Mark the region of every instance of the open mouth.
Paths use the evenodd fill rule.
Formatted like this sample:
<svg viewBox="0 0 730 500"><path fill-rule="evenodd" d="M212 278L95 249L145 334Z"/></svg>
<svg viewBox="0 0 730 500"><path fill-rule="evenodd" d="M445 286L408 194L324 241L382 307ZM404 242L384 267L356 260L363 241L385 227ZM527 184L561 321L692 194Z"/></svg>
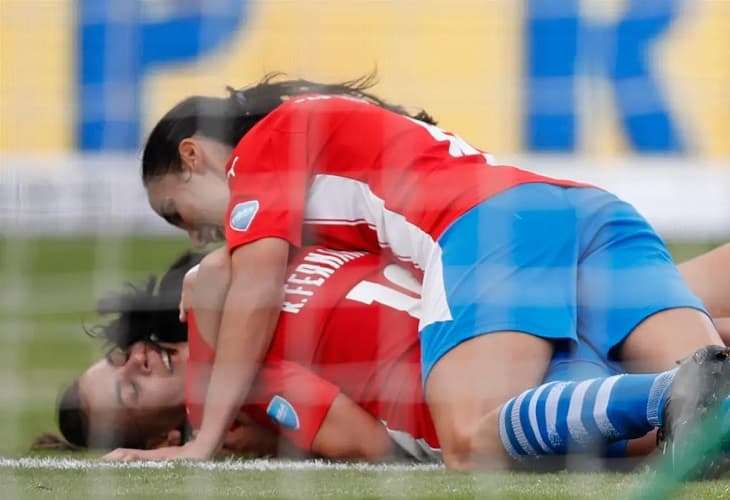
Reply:
<svg viewBox="0 0 730 500"><path fill-rule="evenodd" d="M152 342L151 344L148 344L151 348L153 350L159 354L161 360L163 365L169 374L172 374L174 370L174 359L173 357L178 350L161 346Z"/></svg>

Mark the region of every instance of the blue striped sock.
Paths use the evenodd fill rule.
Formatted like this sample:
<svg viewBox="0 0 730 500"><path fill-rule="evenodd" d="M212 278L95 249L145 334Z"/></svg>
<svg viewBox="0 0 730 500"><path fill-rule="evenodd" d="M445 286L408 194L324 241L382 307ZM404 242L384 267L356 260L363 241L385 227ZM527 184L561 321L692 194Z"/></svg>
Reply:
<svg viewBox="0 0 730 500"><path fill-rule="evenodd" d="M527 391L505 403L499 411L499 434L505 450L516 459L529 455L539 456L591 449L615 441L641 437L661 424L662 413L676 369L657 374L628 374L575 382L552 382Z"/></svg>

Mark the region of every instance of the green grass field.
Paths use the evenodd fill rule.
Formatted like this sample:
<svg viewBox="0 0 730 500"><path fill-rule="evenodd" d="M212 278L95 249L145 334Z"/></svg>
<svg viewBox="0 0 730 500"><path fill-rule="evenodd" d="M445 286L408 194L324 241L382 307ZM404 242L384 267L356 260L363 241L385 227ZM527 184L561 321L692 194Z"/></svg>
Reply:
<svg viewBox="0 0 730 500"><path fill-rule="evenodd" d="M64 462L56 460L52 463L0 463L1 498L98 498L123 496L129 498L225 498L236 497L259 498L328 498L343 499L366 498L404 498L465 499L478 498L543 499L667 498L667 494L646 496L635 488L654 478L650 475L606 473L579 474L575 473L533 474L501 473L461 473L423 467L401 468L353 465L334 468L312 463L296 464L271 461L243 461L191 464L162 465L152 464L111 465L83 462ZM673 490L671 497L697 500L730 498L730 481L708 481L687 484Z"/></svg>
<svg viewBox="0 0 730 500"><path fill-rule="evenodd" d="M179 465L159 468L102 468L98 462L73 462L73 468L60 469L62 462L19 462L15 459L28 454L28 445L39 432L53 430L53 407L58 389L102 353L97 345L83 333L83 325L93 325L96 318L93 312L95 299L106 291L118 289L125 281L139 282L152 273L160 274L187 243L182 239L149 238L143 239L0 239L0 456L9 458L0 459L0 498L78 498L122 495L135 498L214 498L235 496L309 498L369 498L388 497L455 498L495 497L506 498L614 498L626 495L641 478L636 474L461 474L439 470L348 467L342 470L310 464L300 467L278 463L258 466L245 462L188 466ZM730 480L690 484L682 488L681 495L687 498L730 498ZM713 247L709 244L671 246L677 260L682 260Z"/></svg>

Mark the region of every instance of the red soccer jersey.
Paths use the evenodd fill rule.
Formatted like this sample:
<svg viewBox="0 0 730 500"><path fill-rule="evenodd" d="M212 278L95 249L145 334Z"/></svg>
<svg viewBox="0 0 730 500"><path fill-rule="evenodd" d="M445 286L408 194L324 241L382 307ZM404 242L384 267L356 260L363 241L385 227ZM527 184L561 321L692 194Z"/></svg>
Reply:
<svg viewBox="0 0 730 500"><path fill-rule="evenodd" d="M419 313L418 285L408 272L395 265L383 266L380 256L358 252L342 252L316 247L301 251L291 263L285 289L286 297L270 349L244 409L259 423L281 432L302 448L309 449L335 397L340 391L384 423L394 440L413 456L422 459L437 458L438 441L422 391L417 321ZM203 342L190 318L190 359L188 365L186 392L189 419L195 428L199 426L210 367L214 358L214 351Z"/></svg>
<svg viewBox="0 0 730 500"><path fill-rule="evenodd" d="M439 128L403 116L357 99L341 96L305 95L292 98L274 110L245 135L234 150L227 167L231 197L228 209L227 239L229 250L264 237L281 237L293 245L316 244L343 250L365 250L379 254L383 250L423 271L434 251L434 242L455 219L482 201L509 188L525 183L542 182L572 186L576 183L552 179L512 167L492 165L485 154Z"/></svg>

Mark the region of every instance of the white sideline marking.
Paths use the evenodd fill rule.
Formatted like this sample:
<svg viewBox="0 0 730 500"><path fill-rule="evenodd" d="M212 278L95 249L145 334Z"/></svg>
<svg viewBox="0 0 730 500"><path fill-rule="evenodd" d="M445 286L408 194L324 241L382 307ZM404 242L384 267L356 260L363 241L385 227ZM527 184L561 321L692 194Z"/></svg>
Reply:
<svg viewBox="0 0 730 500"><path fill-rule="evenodd" d="M347 470L373 472L432 471L445 469L441 464L383 464L330 462L321 460L294 461L261 459L241 460L209 461L200 462L192 461L179 461L157 462L153 461L131 462L105 462L97 460L84 460L64 458L0 458L0 468L32 469L74 470L145 469L173 469L179 467L213 471L305 471L328 470Z"/></svg>

